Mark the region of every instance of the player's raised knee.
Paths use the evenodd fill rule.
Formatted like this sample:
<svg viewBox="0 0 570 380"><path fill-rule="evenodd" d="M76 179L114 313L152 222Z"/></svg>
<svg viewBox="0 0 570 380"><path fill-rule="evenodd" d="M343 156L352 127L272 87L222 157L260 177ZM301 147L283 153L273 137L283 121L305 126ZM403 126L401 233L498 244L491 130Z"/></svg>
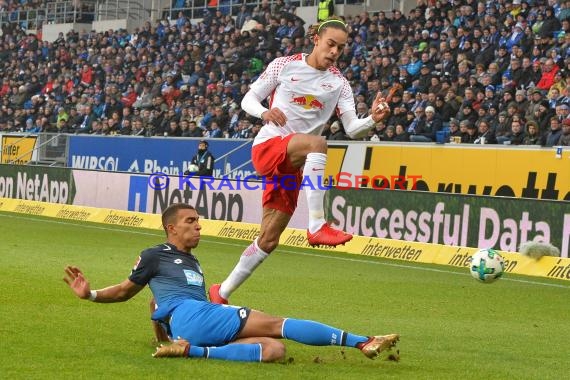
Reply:
<svg viewBox="0 0 570 380"><path fill-rule="evenodd" d="M313 136L311 135L309 140L307 141L310 145L310 149L308 149L312 152L316 152L325 153L327 152L327 143L326 139L322 136ZM305 136L308 137L310 136Z"/></svg>

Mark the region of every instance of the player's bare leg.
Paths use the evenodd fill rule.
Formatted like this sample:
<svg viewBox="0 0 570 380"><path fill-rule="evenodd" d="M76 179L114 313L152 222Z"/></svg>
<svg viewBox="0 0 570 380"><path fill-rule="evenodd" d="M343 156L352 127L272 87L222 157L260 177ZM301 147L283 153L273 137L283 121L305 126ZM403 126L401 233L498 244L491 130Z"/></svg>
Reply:
<svg viewBox="0 0 570 380"><path fill-rule="evenodd" d="M210 301L216 303L227 304L229 296L244 282L246 281L253 272L268 256L278 246L280 237L290 221L291 215L278 210L268 208L264 208L259 237L246 248L242 254L238 263L227 278L222 284L215 284L210 287L209 292Z"/></svg>

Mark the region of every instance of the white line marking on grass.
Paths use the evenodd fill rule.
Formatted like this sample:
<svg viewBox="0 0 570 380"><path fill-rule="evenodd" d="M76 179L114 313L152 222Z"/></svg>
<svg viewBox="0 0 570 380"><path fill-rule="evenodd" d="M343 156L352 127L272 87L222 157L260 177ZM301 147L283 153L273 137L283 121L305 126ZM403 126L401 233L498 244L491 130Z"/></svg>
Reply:
<svg viewBox="0 0 570 380"><path fill-rule="evenodd" d="M443 269L429 268L421 266L417 266L410 264L401 264L375 261L356 258L330 256L317 253L310 253L302 252L286 249L278 249L279 252L304 256L314 257L360 263L364 263L385 266L434 272L465 276L467 274ZM0 217L4 217L39 222L44 222L82 227L101 230L136 234L148 236L156 236L158 237L165 236L161 233L155 233L132 230L121 229L122 226L111 227L97 226L80 222L75 223L67 221L44 219L0 213ZM538 281L527 280L508 278L503 278L502 281L508 281L559 288L570 289L569 285L546 283ZM227 242L223 242L216 239L212 240L202 237L201 240L208 243L240 247L245 245L249 242L244 241L243 244ZM341 253L344 254L353 255L349 253Z"/></svg>
<svg viewBox="0 0 570 380"><path fill-rule="evenodd" d="M381 262L352 258L337 257L318 254L307 253L285 250L282 249L279 251L300 255L323 258L334 259L345 261L363 263L368 263L386 266L427 271L459 275L464 276L467 274L458 272L441 269L422 267L424 266L417 266L410 264L401 264ZM544 283L539 281L526 280L507 278L501 278L504 280L529 284L540 285L570 289L570 286L559 284ZM349 252L345 254L351 255ZM218 242L222 245L224 243Z"/></svg>

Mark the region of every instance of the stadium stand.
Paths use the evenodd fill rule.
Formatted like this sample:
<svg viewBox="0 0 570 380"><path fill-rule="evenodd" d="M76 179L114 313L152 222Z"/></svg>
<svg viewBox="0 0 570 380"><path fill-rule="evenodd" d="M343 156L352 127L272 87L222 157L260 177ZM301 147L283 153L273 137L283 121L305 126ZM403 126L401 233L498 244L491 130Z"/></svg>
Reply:
<svg viewBox="0 0 570 380"><path fill-rule="evenodd" d="M53 41L42 40L42 26L51 23L90 23L98 17L94 2L53 2L0 0L0 17L2 28L0 43L1 102L0 131L183 136L210 136L212 124L221 127L221 138L252 138L259 128L258 120L250 118L240 110L239 103L250 85L274 57L309 52L312 43L305 35L307 22L298 16L299 7L310 3L293 3L281 0L239 4L226 1L194 2L190 9L187 1L175 0L152 19L129 31L125 29L71 31L59 34ZM450 142L554 145L568 141L570 104L570 87L567 81L570 64L570 1L540 0L478 1L421 0L406 14L399 9L362 12L344 17L351 30L348 43L338 65L352 85L359 115L365 116L376 94L398 84L403 88L391 102L392 116L368 134L367 141ZM538 130L539 138L524 139L530 121ZM334 126L334 139L345 139L341 122ZM332 134L327 126L325 136Z"/></svg>

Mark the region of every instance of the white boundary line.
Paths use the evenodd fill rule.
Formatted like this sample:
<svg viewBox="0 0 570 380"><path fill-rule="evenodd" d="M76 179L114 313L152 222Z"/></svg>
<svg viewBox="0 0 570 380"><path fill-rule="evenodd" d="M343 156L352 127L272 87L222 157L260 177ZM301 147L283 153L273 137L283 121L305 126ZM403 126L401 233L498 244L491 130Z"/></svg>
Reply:
<svg viewBox="0 0 570 380"><path fill-rule="evenodd" d="M465 275L467 274L441 269L431 268L409 264L400 264L353 258L332 256L315 253L309 253L296 251L288 249L278 249L279 251L291 254L352 262L364 263L392 267L411 269L425 271L458 275ZM54 224L71 225L81 227L117 232L128 233L150 236L165 237L161 232L154 233L125 229L120 226L111 227L97 226L84 223L94 223L92 222L79 222L75 223L67 221L53 220L48 217L40 218L36 218L27 216L11 215L8 213L0 213L0 217L28 220L36 222L46 222ZM527 280L508 278L502 278L502 281L508 281L566 289L570 289L570 285L566 285ZM214 239L202 238L200 239L208 243L240 247L242 244L225 242ZM243 241L244 246L248 241ZM346 255L353 255L347 252Z"/></svg>

